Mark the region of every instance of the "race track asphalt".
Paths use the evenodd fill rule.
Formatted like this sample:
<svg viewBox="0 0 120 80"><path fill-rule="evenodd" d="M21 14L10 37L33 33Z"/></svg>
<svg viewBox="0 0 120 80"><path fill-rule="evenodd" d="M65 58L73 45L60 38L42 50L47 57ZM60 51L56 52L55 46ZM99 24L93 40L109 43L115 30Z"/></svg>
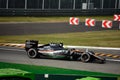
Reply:
<svg viewBox="0 0 120 80"><path fill-rule="evenodd" d="M63 68L69 69L82 70L88 71L101 72L107 73L120 74L120 63L118 62L109 62L109 61L105 64L89 63L84 63L76 61L67 61L61 60L45 59L31 59L27 56L25 51L22 49L7 47L0 47L0 62L7 62L14 63L27 64L40 65L45 66L49 66ZM113 22L113 28L109 29L105 29L101 27L101 23L103 22L97 22L95 27L86 27L84 22L81 22L80 25L76 26L69 25L69 23L0 23L0 35L4 36L7 35L22 35L39 34L44 34L61 33L78 32L94 31L107 30L117 30L118 28L118 24L117 22Z"/></svg>
<svg viewBox="0 0 120 80"><path fill-rule="evenodd" d="M113 22L113 27L110 29L108 29L102 28L102 23L101 21L97 21L96 24L97 25L93 27L89 27L85 26L85 23L84 22L80 22L80 24L76 26L70 25L70 24L66 22L52 23L16 23L18 22L14 23L0 23L0 35L23 35L38 34L47 34L60 33L64 33L75 32L79 32L94 31L109 30L115 30L119 29L118 26L118 22Z"/></svg>
<svg viewBox="0 0 120 80"><path fill-rule="evenodd" d="M120 74L120 62L108 61L104 64L92 63L85 63L78 61L74 61L62 60L46 59L32 59L28 58L28 57L24 49L17 48L11 47L0 47L0 62L7 62L11 63L26 64L44 66L48 66L62 68L69 69L80 70L91 71L96 72L111 73L116 74Z"/></svg>

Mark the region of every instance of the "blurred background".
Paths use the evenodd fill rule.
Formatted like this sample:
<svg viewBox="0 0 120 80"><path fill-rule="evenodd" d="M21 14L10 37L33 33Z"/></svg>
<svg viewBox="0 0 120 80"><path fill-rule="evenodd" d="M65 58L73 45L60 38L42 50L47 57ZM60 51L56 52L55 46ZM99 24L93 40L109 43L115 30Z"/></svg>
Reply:
<svg viewBox="0 0 120 80"><path fill-rule="evenodd" d="M74 14L74 16L87 15L111 15L120 13L120 0L0 0L0 16L67 16L65 15L69 16L73 16Z"/></svg>

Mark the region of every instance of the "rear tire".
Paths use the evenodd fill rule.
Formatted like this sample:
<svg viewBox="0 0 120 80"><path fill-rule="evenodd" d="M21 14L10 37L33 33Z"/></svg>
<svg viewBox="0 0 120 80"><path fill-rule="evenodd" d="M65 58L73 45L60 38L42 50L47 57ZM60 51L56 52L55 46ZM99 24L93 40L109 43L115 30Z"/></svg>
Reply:
<svg viewBox="0 0 120 80"><path fill-rule="evenodd" d="M28 57L31 58L37 58L38 57L38 53L36 49L32 48L28 50L27 53Z"/></svg>

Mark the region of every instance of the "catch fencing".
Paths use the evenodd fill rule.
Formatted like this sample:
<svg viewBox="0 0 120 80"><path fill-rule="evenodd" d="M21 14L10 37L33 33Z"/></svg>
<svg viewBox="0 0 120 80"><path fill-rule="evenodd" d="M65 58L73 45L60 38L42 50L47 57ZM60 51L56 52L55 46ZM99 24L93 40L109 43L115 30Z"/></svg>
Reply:
<svg viewBox="0 0 120 80"><path fill-rule="evenodd" d="M120 13L120 9L98 9L94 10L96 9L84 10L78 10L80 9L76 10L65 10L67 9L63 10L59 10L55 9L48 10L34 9L0 9L0 16L87 16L85 15L89 16L93 15L92 16L100 15L99 16L105 15L104 16L112 15Z"/></svg>

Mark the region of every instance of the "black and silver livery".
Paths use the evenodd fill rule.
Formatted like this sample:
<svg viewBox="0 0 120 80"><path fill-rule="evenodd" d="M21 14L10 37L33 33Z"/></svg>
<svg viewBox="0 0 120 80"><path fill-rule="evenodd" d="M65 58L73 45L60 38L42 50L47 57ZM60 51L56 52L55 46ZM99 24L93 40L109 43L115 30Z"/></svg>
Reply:
<svg viewBox="0 0 120 80"><path fill-rule="evenodd" d="M92 51L85 50L87 51L83 52L77 49L67 49L63 47L63 43L50 43L39 46L38 45L38 41L34 40L26 40L25 45L25 49L29 58L47 58L58 59L62 59L73 60L85 62L94 62L96 61L100 63L105 63L105 58L100 57L95 55L96 54Z"/></svg>

